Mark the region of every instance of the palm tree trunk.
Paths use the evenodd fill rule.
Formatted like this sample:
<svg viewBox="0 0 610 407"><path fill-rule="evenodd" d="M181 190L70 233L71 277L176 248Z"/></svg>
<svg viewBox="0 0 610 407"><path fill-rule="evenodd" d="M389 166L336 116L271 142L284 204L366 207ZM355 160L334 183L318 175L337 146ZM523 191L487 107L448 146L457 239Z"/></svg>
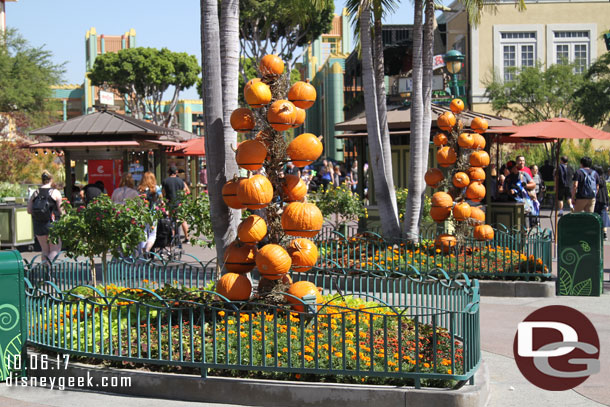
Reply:
<svg viewBox="0 0 610 407"><path fill-rule="evenodd" d="M206 160L208 180L208 188L210 200L210 210L218 259L222 259L225 249L235 237L235 227L236 217L223 201L221 190L228 176L232 177L234 173L227 173L226 163L235 160L230 144L235 140L226 140L224 131L223 94L222 86L221 59L218 12L218 2L214 0L201 0L202 69L203 73L203 96L204 108Z"/></svg>
<svg viewBox="0 0 610 407"><path fill-rule="evenodd" d="M419 176L423 179L428 166L429 144L432 117L431 102L433 73L434 45L434 26L436 21L434 14L434 0L425 0L425 23L423 29L423 37L422 46L423 50L422 73L422 89L423 109L422 130L421 157L422 163L421 165L422 171ZM423 217L423 204L425 196L425 185L422 184L420 212L418 218L418 227Z"/></svg>
<svg viewBox="0 0 610 407"><path fill-rule="evenodd" d="M408 190L404 228L406 238L413 241L419 241L419 221L422 205L422 201L421 197L424 191L423 172L423 159L422 154L423 148L422 143L427 145L428 135L424 141L423 126L423 117L424 111L422 89L422 51L422 28L423 0L415 0L414 12L412 80L413 84L411 103L410 152L410 161Z"/></svg>
<svg viewBox="0 0 610 407"><path fill-rule="evenodd" d="M386 239L392 240L400 237L400 230L392 170L390 141L386 121L385 132L381 126L380 113L377 107L381 104L385 104L385 100L380 100L377 90L372 58L372 49L370 29L371 14L370 3L366 0L361 3L360 23L362 55L362 73L368 138L370 155L370 166L373 172L376 198L380 215L383 234Z"/></svg>

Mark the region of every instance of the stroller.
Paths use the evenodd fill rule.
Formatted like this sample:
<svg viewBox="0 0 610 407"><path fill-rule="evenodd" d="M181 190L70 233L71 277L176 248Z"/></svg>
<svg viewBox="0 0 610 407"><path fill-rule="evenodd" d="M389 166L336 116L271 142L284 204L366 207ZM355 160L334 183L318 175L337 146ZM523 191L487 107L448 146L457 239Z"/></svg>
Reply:
<svg viewBox="0 0 610 407"><path fill-rule="evenodd" d="M157 232L155 242L151 251L157 254L164 260L172 261L173 260L180 260L183 253L182 245L180 239L180 233L179 228L180 224L176 220L167 216L158 220L157 225Z"/></svg>

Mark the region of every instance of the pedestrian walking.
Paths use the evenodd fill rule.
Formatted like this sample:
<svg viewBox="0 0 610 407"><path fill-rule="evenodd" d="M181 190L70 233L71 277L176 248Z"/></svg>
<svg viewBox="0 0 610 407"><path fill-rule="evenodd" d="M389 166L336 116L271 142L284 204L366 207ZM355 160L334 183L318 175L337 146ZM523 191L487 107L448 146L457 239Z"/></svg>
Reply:
<svg viewBox="0 0 610 407"><path fill-rule="evenodd" d="M573 179L574 183L572 194L574 208L574 212L594 212L596 195L597 195L600 183L600 179L596 171L590 168L592 164L591 158L587 156L581 158L580 163L581 167L575 174Z"/></svg>
<svg viewBox="0 0 610 407"><path fill-rule="evenodd" d="M27 208L27 212L32 215L34 233L40 245L42 254L42 260L45 262L53 262L61 250L61 241L55 244L49 242L48 237L53 222L59 219L64 211L61 209L62 197L60 191L53 186L53 179L51 174L46 169L41 176L42 185L38 190L33 193L28 202Z"/></svg>

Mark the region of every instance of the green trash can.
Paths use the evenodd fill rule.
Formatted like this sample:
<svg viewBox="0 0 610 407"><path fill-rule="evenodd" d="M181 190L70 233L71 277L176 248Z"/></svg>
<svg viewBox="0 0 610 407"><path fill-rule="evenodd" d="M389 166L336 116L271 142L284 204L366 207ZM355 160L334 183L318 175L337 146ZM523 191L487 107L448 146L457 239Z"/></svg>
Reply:
<svg viewBox="0 0 610 407"><path fill-rule="evenodd" d="M559 221L558 226L558 275L556 287L556 295L577 296L600 296L603 291L603 245L602 220L597 214L584 212L564 215Z"/></svg>
<svg viewBox="0 0 610 407"><path fill-rule="evenodd" d="M0 382L5 382L7 378L14 371L14 367L20 367L22 372L25 367L24 353L26 337L26 319L24 273L22 257L18 251L0 251Z"/></svg>

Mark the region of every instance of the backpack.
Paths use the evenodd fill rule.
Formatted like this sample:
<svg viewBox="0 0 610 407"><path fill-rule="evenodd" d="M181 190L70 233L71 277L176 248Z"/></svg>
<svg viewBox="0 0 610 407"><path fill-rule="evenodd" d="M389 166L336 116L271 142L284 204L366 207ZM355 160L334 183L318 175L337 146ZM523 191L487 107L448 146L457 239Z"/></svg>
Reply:
<svg viewBox="0 0 610 407"><path fill-rule="evenodd" d="M560 164L559 166L560 174L559 178L559 182L561 186L565 187L569 186L569 175L568 171L567 164Z"/></svg>
<svg viewBox="0 0 610 407"><path fill-rule="evenodd" d="M34 221L44 223L50 222L52 219L52 212L53 210L51 200L51 189L47 188L40 188L37 195L34 198L32 204L32 217Z"/></svg>
<svg viewBox="0 0 610 407"><path fill-rule="evenodd" d="M584 181L579 185L580 195L585 199L592 199L596 197L596 187L597 185L594 174L594 171L592 170L588 173L583 169L581 169L585 176ZM582 183L582 188L581 186Z"/></svg>

